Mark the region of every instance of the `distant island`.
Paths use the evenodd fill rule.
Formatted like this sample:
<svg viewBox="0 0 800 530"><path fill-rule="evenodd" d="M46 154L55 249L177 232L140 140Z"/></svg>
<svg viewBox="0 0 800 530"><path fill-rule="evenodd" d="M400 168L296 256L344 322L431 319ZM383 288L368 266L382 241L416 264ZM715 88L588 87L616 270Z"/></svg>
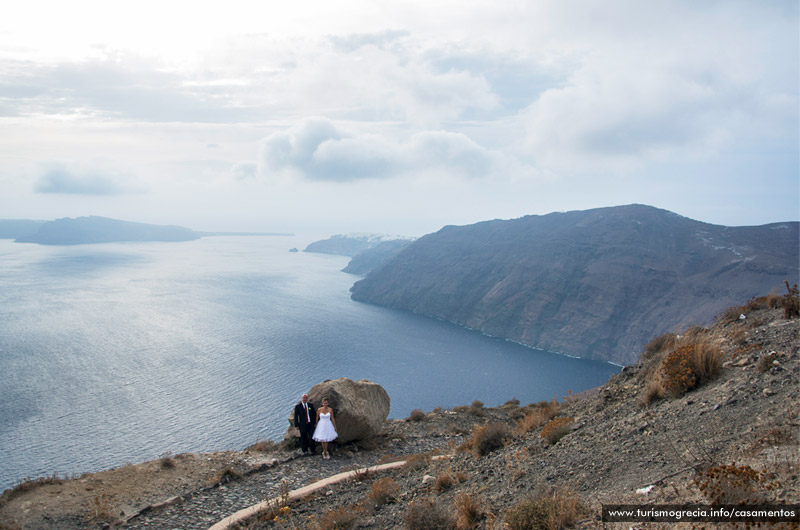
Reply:
<svg viewBox="0 0 800 530"><path fill-rule="evenodd" d="M352 274L363 275L382 265L414 241L414 238L390 235L366 233L356 233L343 235L334 235L327 239L314 242L305 247L304 252L312 252L348 256L353 258L342 271Z"/></svg>
<svg viewBox="0 0 800 530"><path fill-rule="evenodd" d="M631 205L482 222L467 226L447 226L406 246L351 287L352 299L397 308L448 321L494 336L551 351L623 364L633 364L647 339L683 326L706 323L731 304L767 292L785 292L784 282L798 283L798 222L784 222L752 227L728 227L699 222L668 211L644 205Z"/></svg>
<svg viewBox="0 0 800 530"><path fill-rule="evenodd" d="M0 238L11 238L20 243L34 243L46 245L68 245L125 242L184 242L212 236L285 236L293 234L279 233L224 232L198 232L181 226L171 225L158 225L126 221L97 216L89 216L74 218L63 218L51 221L7 220L0 220Z"/></svg>

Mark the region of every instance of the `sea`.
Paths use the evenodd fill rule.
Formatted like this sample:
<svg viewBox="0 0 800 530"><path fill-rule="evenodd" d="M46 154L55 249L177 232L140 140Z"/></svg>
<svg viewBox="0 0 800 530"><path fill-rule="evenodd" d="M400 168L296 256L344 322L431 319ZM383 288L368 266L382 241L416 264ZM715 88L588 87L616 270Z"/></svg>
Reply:
<svg viewBox="0 0 800 530"><path fill-rule="evenodd" d="M282 439L294 403L315 384L333 378L369 379L383 386L391 398L390 418L405 418L414 409L450 408L477 400L494 407L514 398L526 403L556 399L604 384L619 366L536 350L421 315L352 301L348 290L359 277L341 272L349 257L292 251L314 241L297 236L220 236L179 243L152 242L62 246L47 246L0 240L0 491L26 479L48 476L72 476L181 453L241 449L257 441Z"/></svg>

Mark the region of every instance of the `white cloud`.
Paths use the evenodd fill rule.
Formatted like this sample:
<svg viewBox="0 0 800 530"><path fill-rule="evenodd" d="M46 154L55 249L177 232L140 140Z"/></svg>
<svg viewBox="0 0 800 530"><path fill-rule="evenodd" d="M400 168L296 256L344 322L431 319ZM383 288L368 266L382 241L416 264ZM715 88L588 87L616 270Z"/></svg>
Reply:
<svg viewBox="0 0 800 530"><path fill-rule="evenodd" d="M307 119L283 132L273 133L262 142L259 173L268 178L284 173L313 180L344 181L387 178L422 172L445 172L458 176L477 178L494 176L503 165L505 158L502 154L485 149L463 134L444 131L424 131L413 135L405 141L392 141L385 135L359 133L338 127L330 120L322 118Z"/></svg>
<svg viewBox="0 0 800 530"><path fill-rule="evenodd" d="M34 188L37 193L52 194L83 195L99 195L103 196L124 194L135 192L126 181L125 177L115 172L89 168L83 168L79 166L70 167L59 163L52 163L40 174L35 183Z"/></svg>

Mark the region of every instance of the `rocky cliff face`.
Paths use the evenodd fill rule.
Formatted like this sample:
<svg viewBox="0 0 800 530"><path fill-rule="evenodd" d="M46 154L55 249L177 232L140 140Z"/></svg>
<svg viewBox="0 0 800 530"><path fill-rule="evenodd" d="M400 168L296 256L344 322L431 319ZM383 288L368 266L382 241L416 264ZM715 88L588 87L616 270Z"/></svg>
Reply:
<svg viewBox="0 0 800 530"><path fill-rule="evenodd" d="M462 227L448 226L417 241L352 287L352 298L439 318L535 347L579 356L628 364L634 362L644 343L656 335L692 324L706 324L719 312L737 302L773 290L784 290L783 281L798 282L798 222L787 222L754 227L726 227L695 221L670 212L643 205L624 206L526 217L507 221L490 221Z"/></svg>

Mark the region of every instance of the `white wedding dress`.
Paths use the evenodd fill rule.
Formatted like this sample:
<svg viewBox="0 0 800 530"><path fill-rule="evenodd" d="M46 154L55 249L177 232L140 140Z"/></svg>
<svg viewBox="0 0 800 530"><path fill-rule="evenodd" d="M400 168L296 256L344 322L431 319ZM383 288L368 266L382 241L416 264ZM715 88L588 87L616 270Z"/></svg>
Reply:
<svg viewBox="0 0 800 530"><path fill-rule="evenodd" d="M327 413L320 413L319 417L319 421L312 436L313 440L320 442L329 442L335 439L338 435L331 420L331 412Z"/></svg>

